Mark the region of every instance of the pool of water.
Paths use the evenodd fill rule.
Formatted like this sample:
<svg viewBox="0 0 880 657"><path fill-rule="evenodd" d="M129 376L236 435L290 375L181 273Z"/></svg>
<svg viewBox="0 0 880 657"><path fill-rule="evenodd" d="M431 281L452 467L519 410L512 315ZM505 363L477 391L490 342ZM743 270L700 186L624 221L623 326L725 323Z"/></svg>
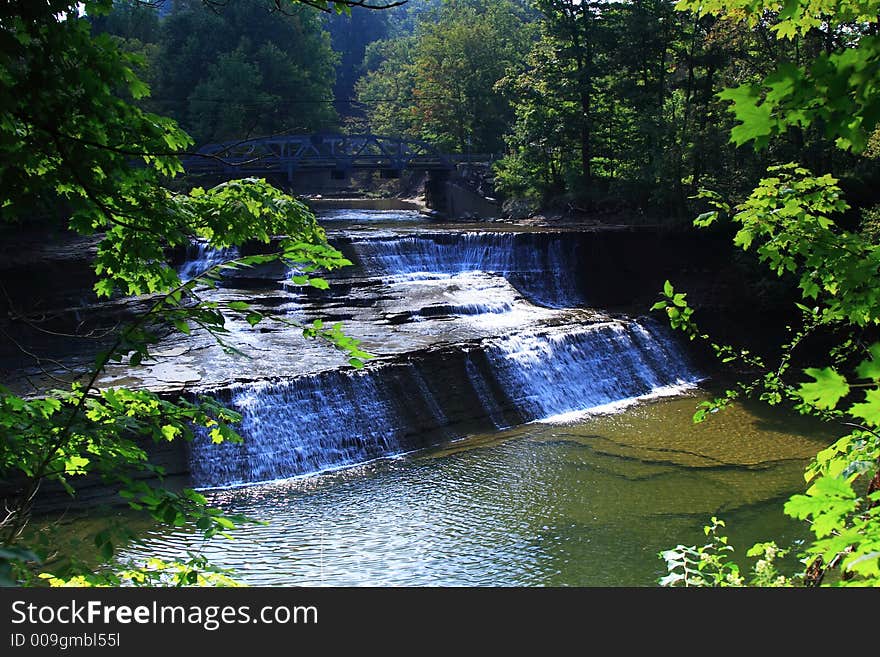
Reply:
<svg viewBox="0 0 880 657"><path fill-rule="evenodd" d="M652 586L666 569L656 553L679 543L693 544L703 540L702 527L713 514L726 521L741 558L753 541L773 539L785 545L806 535L804 526L782 515L782 500L803 487L803 468L810 456L831 440L831 432L796 416L740 405L714 415L706 424L694 425L691 418L696 403L709 395L699 390L692 395L638 404L616 413L583 418L572 424L534 423L488 435L474 436L436 449L320 475L208 492L211 502L230 512L249 514L269 523L235 530L233 540L218 538L206 542L193 527L171 530L145 527L137 540L120 551L120 560L158 556L184 559L188 550L202 550L216 565L233 569L238 580L253 585L290 586Z"/></svg>

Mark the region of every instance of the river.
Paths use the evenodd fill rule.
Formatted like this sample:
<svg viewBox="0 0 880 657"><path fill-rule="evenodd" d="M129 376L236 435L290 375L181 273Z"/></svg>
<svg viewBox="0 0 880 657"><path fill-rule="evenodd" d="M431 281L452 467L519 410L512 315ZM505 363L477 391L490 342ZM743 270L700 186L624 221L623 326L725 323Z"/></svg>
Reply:
<svg viewBox="0 0 880 657"><path fill-rule="evenodd" d="M468 438L437 449L318 475L208 492L210 501L225 509L269 521L266 526L248 526L233 532L234 540L218 538L206 543L194 528L175 530L146 529L137 543L122 550L121 559L139 559L149 555L180 559L189 550L202 550L215 565L233 569L238 580L253 585L290 586L652 586L666 570L657 553L681 543L702 544L702 527L713 514L727 522L740 559L754 541L773 539L783 545L806 536L806 528L782 514L782 500L802 486L805 461L827 442L827 435L800 419L779 413L756 413L738 405L698 426L690 420L695 405L706 393L695 391L685 396L640 403L615 413L589 417L569 425L534 423Z"/></svg>
<svg viewBox="0 0 880 657"><path fill-rule="evenodd" d="M327 293L285 283L288 272L273 269L229 277L215 294L218 300L243 300L303 323L319 317L338 321L377 358L360 371L346 365L345 358L285 327L257 329L233 322L227 341L253 356L245 361L197 337L187 347L164 346L177 360L135 370L110 368L102 384L187 385L187 390L211 393L243 414L244 445L213 445L203 436L185 454L192 480L220 508L268 521L236 530L234 539L203 540L195 528L164 529L139 524L138 538L119 551L118 563L153 556L175 559L197 549L245 583L258 585L651 586L665 570L656 553L679 543L696 544L712 514L726 520L743 554L752 541L773 539L783 544L803 538L805 528L782 515L782 500L803 487L803 465L832 438L828 431L782 412L737 404L697 426L691 420L696 404L710 395L710 383L669 330L647 316L592 306L599 286L582 269L590 254L584 234L492 223L440 226L412 212L335 210L320 215L331 239L356 265L331 276ZM190 277L217 258L197 245L180 271Z"/></svg>

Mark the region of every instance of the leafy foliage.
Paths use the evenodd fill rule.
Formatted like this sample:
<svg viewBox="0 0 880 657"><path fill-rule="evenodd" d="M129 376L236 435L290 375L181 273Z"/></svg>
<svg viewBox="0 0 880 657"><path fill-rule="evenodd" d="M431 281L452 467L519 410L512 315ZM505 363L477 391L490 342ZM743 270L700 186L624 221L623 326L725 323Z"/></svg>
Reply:
<svg viewBox="0 0 880 657"><path fill-rule="evenodd" d="M730 559L734 549L720 531L727 525L721 520L712 516L711 523L703 528L709 542L701 546L689 546L679 545L672 549L661 552L659 556L666 562L668 574L659 580L660 586L673 587L740 587L744 586L781 587L793 585L794 579L780 572L777 560L787 557L790 550L780 548L773 542L757 543L745 555L757 559L751 568L751 575L748 580L741 572L739 566Z"/></svg>
<svg viewBox="0 0 880 657"><path fill-rule="evenodd" d="M502 148L502 136L509 122L510 106L493 87L509 67L517 65L527 49L530 31L519 7L508 0L494 0L488 3L450 2L421 18L414 35L397 40L375 43L368 48L366 57L367 73L357 84L358 100L371 109L368 119L373 132L396 132L430 141L444 148L459 152L494 153Z"/></svg>
<svg viewBox="0 0 880 657"><path fill-rule="evenodd" d="M694 415L694 422L703 421L707 416L742 395L750 395L760 391L760 398L774 405L785 399L796 404L801 412L840 420L855 429L818 454L806 470L805 478L813 484L803 495L794 495L784 506L785 513L795 518L809 521L816 538L801 554L804 563L813 566L815 573L800 575L810 583L820 583L828 568L839 566L844 574L841 583L877 585L877 568L880 561L880 545L877 532L878 468L880 461L880 391L877 387L879 342L864 350L867 357L854 367L855 379L848 379L833 367L807 368L803 371L812 381L797 383L788 376L791 354L796 344L806 333L801 333L786 346L785 356L776 369L768 369L760 358L736 352L732 347L712 345L718 355L728 359L740 358L764 373L751 383L743 383L712 402L703 402ZM708 340L708 336L701 333L689 315L685 322L679 313L671 322L674 327L683 330L694 339ZM669 301L676 293L667 285L665 300L655 304L655 309L679 312L680 308ZM850 354L860 351L859 346L845 345ZM813 328L825 325L820 320ZM813 313L812 318L820 317L821 313ZM696 553L688 553L694 559Z"/></svg>
<svg viewBox="0 0 880 657"><path fill-rule="evenodd" d="M161 331L171 327L187 335L196 327L208 331L225 349L226 316L238 314L254 325L268 318L243 302L219 303L203 299L200 292L216 285L223 271L281 260L299 272L301 283L325 290L329 284L317 273L350 264L328 241L314 217L303 204L259 179L235 180L207 189L195 188L186 193L171 191L165 183L183 171L178 156L194 142L174 121L146 111L134 101L146 99L149 89L134 72L143 60L122 50L117 39L92 32L90 21L112 11L111 0L53 1L44 3L12 2L0 15L0 221L21 223L37 213L60 218L72 232L98 236L95 293L101 297L145 296L150 306L117 334L113 343L67 389L47 390L37 397L23 397L0 387L0 477L6 515L0 518L0 581L14 584L135 585L229 583L227 575L215 572L199 554L180 564L152 561L113 573L71 559L58 542L31 541L27 530L32 508L43 484L58 484L74 495L77 481L91 476L116 489L131 508L172 527L191 523L207 537L225 535L238 524L254 521L209 507L205 497L192 489L176 491L163 487L163 470L148 461L149 444L192 439L196 431L204 431L214 443L242 440L233 427L241 418L212 399L169 398L150 391L96 386L106 364L121 361L135 367L149 357ZM187 244L196 236L217 249L253 241L279 246L275 252L238 258L217 265L191 280L183 281L165 259L167 248ZM317 322L301 328L305 336L323 339L348 353L356 367L369 357L337 324L327 330ZM94 546L107 561L115 555L117 542L128 538L126 531L109 528L95 533ZM318 4L324 9L352 4L342 1Z"/></svg>
<svg viewBox="0 0 880 657"><path fill-rule="evenodd" d="M49 573L42 573L39 578L54 587L147 586L239 586L230 572L216 567L209 563L204 556L189 552L187 561L167 561L157 558L149 558L142 564L131 563L128 568L117 571L101 571L93 573L86 573L67 578L57 577Z"/></svg>
<svg viewBox="0 0 880 657"><path fill-rule="evenodd" d="M659 581L662 586L682 586L687 587L698 586L741 586L743 582L738 566L729 560L729 555L733 550L726 537L719 534L719 529L725 526L725 522L713 517L710 525L704 527L704 532L710 541L701 547L680 545L659 554L665 560L669 574Z"/></svg>
<svg viewBox="0 0 880 657"><path fill-rule="evenodd" d="M330 34L332 47L339 55L339 61L336 67L336 78L333 91L337 107L345 117L362 116L362 110L355 101L355 85L364 71L363 66L367 48L377 41L388 39L390 23L396 12L354 11L347 14L329 17L327 23L327 28ZM413 3L407 3L402 10L410 8Z"/></svg>
<svg viewBox="0 0 880 657"><path fill-rule="evenodd" d="M811 484L804 494L793 495L783 507L788 515L808 522L815 537L799 554L806 568L800 575L808 585L819 585L833 568L840 568L839 585L880 585L880 533L877 508L880 501L880 367L880 343L865 344L859 337L865 329L880 325L880 298L876 290L880 253L868 232L856 233L842 229L834 219L849 208L836 179L828 174L817 176L795 163L772 167L745 201L734 206L712 191L700 194L714 209L698 217L694 224L704 227L727 214L738 227L733 243L745 250L752 250L778 276L795 276L801 293L804 328L794 333L775 369L754 358L748 361L762 375L709 405L716 408L742 393L760 392L760 397L771 404L789 399L801 412L839 421L850 431L818 455L807 468L805 478ZM772 28L780 39L795 39L820 28L836 36L835 48L817 56L805 67L780 65L759 84L724 91L722 98L734 101L732 109L740 123L730 134L736 144L751 142L759 149L788 129L820 123L841 149L862 150L876 125L876 39L853 27L850 22L877 23L877 3L855 2L802 2L772 3L722 0L708 3L679 2L678 7L744 21L756 28L770 12L778 12ZM811 381L794 380L790 371L793 352L807 334L831 328L845 336L830 352L830 364L802 370ZM692 339L710 340L676 302L669 283L655 309L666 311L675 327L684 330ZM735 353L732 348L713 345L719 355ZM766 544L758 544L749 553L766 552ZM777 580L764 577L756 583L764 585ZM696 415L702 420L707 409L699 409Z"/></svg>
<svg viewBox="0 0 880 657"><path fill-rule="evenodd" d="M514 119L505 137L509 150L496 166L501 190L509 196L535 198L546 204L562 200L584 209L611 210L628 217L645 210L669 221L684 210L687 195L709 179L737 188L752 163L740 154L733 163L733 149L724 143L725 122L716 118L719 101L713 94L724 80L742 75L741 52L759 58L761 45L719 27L714 19L689 20L666 3L608 3L543 0L534 4L540 11L540 38L534 42L523 66L512 67L497 85L513 105Z"/></svg>
<svg viewBox="0 0 880 657"><path fill-rule="evenodd" d="M286 131L309 132L333 127L337 119L332 101L336 57L320 14L296 2L282 2L282 11L276 11L276 5L265 0L235 0L218 9L201 2L180 3L162 22L157 37L158 46L156 101L157 109L178 120L199 142L237 140L248 136L270 134Z"/></svg>
<svg viewBox="0 0 880 657"><path fill-rule="evenodd" d="M880 116L880 102L874 89L880 68L880 39L862 34L859 26L876 23L880 4L876 0L834 1L797 0L790 2L747 0L699 2L681 0L675 7L694 11L701 15L709 14L744 20L753 27L763 21L767 12L774 12L777 18L770 28L778 39L793 40L821 30L834 40L835 50L817 55L806 67L787 64L779 66L761 81L725 90L720 97L733 102L732 109L739 123L730 134L737 146L751 141L757 149L766 146L771 138L792 129L818 124L822 126L827 137L835 139L840 148L862 152Z"/></svg>

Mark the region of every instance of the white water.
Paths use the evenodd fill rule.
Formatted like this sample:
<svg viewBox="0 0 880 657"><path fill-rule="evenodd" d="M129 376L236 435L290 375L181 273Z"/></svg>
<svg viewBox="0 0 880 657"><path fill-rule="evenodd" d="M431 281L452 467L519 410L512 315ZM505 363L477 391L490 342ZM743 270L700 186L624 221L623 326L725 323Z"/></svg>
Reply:
<svg viewBox="0 0 880 657"><path fill-rule="evenodd" d="M685 388L699 379L665 329L651 320L612 319L582 310L567 309L585 303L578 284L577 240L563 233L452 232L423 235L352 239L352 245L364 274L383 278L383 292L394 306L393 314L417 328L427 321L438 340L452 340L439 352L414 352L385 364L370 364L365 370L338 369L275 382L241 385L228 390L221 401L242 414L243 444L214 445L203 435L191 447L191 470L196 484L205 487L236 485L321 472L407 452L441 440L460 438L469 431L499 429L521 422L565 422L584 413L608 412L637 400ZM231 254L212 252L202 244L182 271L196 273ZM454 327L478 327L480 337L456 344ZM330 298L328 307L344 309L345 298Z"/></svg>
<svg viewBox="0 0 880 657"><path fill-rule="evenodd" d="M619 322L615 321L560 331L544 331L519 334L496 340L486 351L494 374L504 390L517 407L530 420L537 420L572 412L598 408L619 401L650 394L662 388L691 383L698 378L685 363L677 347L656 327L653 332L637 322Z"/></svg>
<svg viewBox="0 0 880 657"><path fill-rule="evenodd" d="M696 388L696 382L689 382L679 384L659 387L646 394L615 401L582 410L569 411L532 421L539 424L571 425L578 424L593 416L615 414L637 404L667 397L674 397L683 395Z"/></svg>
<svg viewBox="0 0 880 657"><path fill-rule="evenodd" d="M353 240L352 246L359 262L372 275L405 275L415 277L426 274L459 274L476 271L503 275L530 301L552 308L562 308L585 305L585 300L576 279L578 253L575 240L564 234L538 233L461 232L449 234L374 238Z"/></svg>
<svg viewBox="0 0 880 657"><path fill-rule="evenodd" d="M413 450L413 435L446 426L449 416L462 413L460 408L445 409L428 386L433 373L413 362L402 368L333 371L277 383L265 382L233 388L226 403L244 416L239 430L246 438L244 444L209 445L206 438L192 446L193 476L199 486L218 486L270 480L332 469ZM449 356L463 358L466 381L440 383L463 386L477 416L486 417L496 429L506 427L505 409L527 421L559 421L565 414L595 412L699 380L660 328L631 321L611 321L597 324L527 331L488 341L480 351ZM413 420L414 409L423 409L417 421Z"/></svg>
<svg viewBox="0 0 880 657"><path fill-rule="evenodd" d="M380 388L381 378L362 371L345 374L331 372L326 374L303 377L284 383L265 382L233 388L226 403L244 416L237 430L247 439L241 444L226 443L214 446L205 438L193 442L191 456L192 478L201 486L216 486L263 481L322 471L401 452L393 427L397 424L392 405Z"/></svg>
<svg viewBox="0 0 880 657"><path fill-rule="evenodd" d="M215 249L211 247L205 241L195 241L187 251L186 259L177 270L182 281L189 281L213 267L228 260L238 257L239 253L237 248L233 247L222 249Z"/></svg>

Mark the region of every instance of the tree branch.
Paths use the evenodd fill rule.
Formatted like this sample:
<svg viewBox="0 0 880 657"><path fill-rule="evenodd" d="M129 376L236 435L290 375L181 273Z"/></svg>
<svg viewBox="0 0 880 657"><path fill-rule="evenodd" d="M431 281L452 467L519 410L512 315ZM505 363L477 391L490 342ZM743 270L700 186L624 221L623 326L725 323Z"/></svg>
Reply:
<svg viewBox="0 0 880 657"><path fill-rule="evenodd" d="M326 13L330 13L339 8L354 8L356 7L371 10L383 10L404 5L409 0L393 0L389 2L378 4L374 4L366 0L287 0L271 0L275 11L286 15L290 15L285 8L285 5L291 5L302 4L319 10ZM215 0L206 0L212 2ZM224 3L229 0L224 0Z"/></svg>

